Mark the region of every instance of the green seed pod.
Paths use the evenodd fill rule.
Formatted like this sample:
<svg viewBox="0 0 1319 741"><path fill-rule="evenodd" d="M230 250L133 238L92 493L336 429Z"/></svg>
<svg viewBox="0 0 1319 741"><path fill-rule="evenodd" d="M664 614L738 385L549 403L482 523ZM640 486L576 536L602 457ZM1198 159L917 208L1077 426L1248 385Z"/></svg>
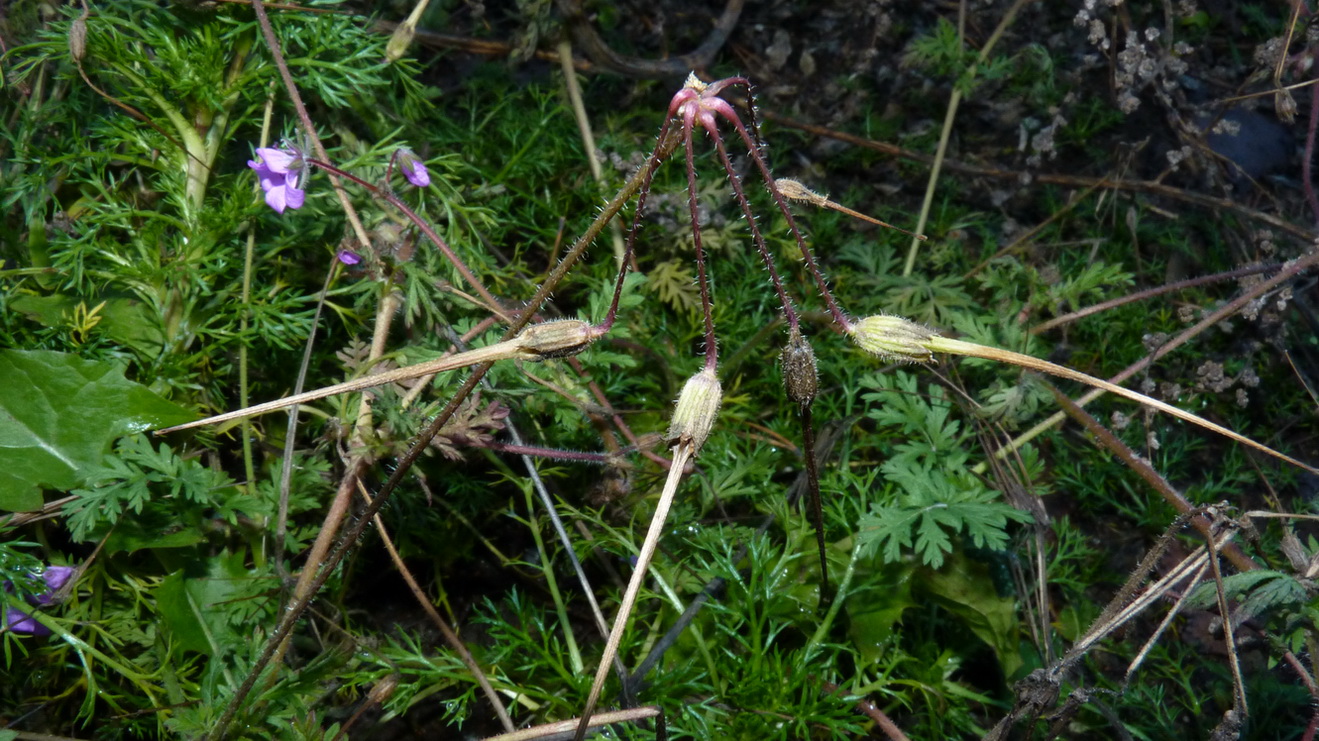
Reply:
<svg viewBox="0 0 1319 741"><path fill-rule="evenodd" d="M707 368L688 379L678 398L667 438L673 444L689 443L694 453L699 450L709 436L721 402L722 394L721 385L712 368Z"/></svg>
<svg viewBox="0 0 1319 741"><path fill-rule="evenodd" d="M784 384L788 398L800 406L807 406L812 402L818 392L818 376L815 356L811 346L796 327L790 330L788 343L781 352L781 361Z"/></svg>
<svg viewBox="0 0 1319 741"><path fill-rule="evenodd" d="M901 317L885 315L877 315L863 318L849 329L854 341L864 350L886 361L934 363L934 355L926 344L936 336L932 330Z"/></svg>
<svg viewBox="0 0 1319 741"><path fill-rule="evenodd" d="M567 357L578 354L596 340L599 335L589 323L581 320L573 319L547 322L526 327L516 338L520 349L535 355L541 359Z"/></svg>

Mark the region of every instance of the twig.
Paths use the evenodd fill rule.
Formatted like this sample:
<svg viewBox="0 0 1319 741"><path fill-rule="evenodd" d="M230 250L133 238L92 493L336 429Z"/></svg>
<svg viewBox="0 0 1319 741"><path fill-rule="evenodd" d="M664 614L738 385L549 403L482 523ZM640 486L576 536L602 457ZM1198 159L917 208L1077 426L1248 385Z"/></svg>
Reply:
<svg viewBox="0 0 1319 741"><path fill-rule="evenodd" d="M1160 474L1147 462L1091 415L1053 385L1044 382L1066 414L1078 422L1105 448L1114 454L1126 465L1149 484L1172 506L1181 514L1190 516L1198 510ZM1235 543L1228 543L1221 552L1241 571L1250 571L1262 568ZM1207 537L1211 531L1211 521L1202 515L1194 515L1191 520L1191 525Z"/></svg>
<svg viewBox="0 0 1319 741"><path fill-rule="evenodd" d="M728 0L723 12L703 42L691 52L661 60L647 60L620 55L612 50L598 35L582 7L581 0L558 0L556 4L568 23L574 41L594 63L605 69L620 74L639 77L658 78L682 76L695 69L705 69L730 35L740 16L745 0Z"/></svg>
<svg viewBox="0 0 1319 741"><path fill-rule="evenodd" d="M881 710L872 702L862 697L856 702L857 709L876 723L891 741L910 741L904 732ZM823 688L830 693L836 693L841 690L838 686L827 681L822 683Z"/></svg>
<svg viewBox="0 0 1319 741"><path fill-rule="evenodd" d="M579 723L579 718L550 723L510 733L489 737L484 741L533 741L539 739L549 741L550 737L559 738L569 738ZM657 717L662 718L662 711L654 705L636 708L599 713L584 719L587 728Z"/></svg>
<svg viewBox="0 0 1319 741"><path fill-rule="evenodd" d="M508 730L514 727L501 700L461 639L436 610L428 597L417 582L397 551L382 519L376 513L372 519L383 544L398 573L402 576L418 604L440 631L445 641L455 652L471 673L491 704L502 725ZM357 484L357 492L370 507L372 498L359 480Z"/></svg>
<svg viewBox="0 0 1319 741"><path fill-rule="evenodd" d="M1176 282L1158 286L1097 304L1055 318L1032 327L1028 330L1030 334L1040 334L1062 325L1127 304L1152 298L1168 293L1217 282L1225 281L1271 271L1283 267L1278 262L1265 265L1256 265L1216 274Z"/></svg>

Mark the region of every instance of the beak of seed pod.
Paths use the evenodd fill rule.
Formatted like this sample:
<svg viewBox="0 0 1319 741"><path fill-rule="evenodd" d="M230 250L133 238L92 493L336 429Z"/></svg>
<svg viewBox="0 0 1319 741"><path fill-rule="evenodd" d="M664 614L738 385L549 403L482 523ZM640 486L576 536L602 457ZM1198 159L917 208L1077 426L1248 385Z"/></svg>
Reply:
<svg viewBox="0 0 1319 741"><path fill-rule="evenodd" d="M707 368L688 379L678 398L667 438L673 445L686 443L691 446L693 454L701 448L711 432L722 399L722 387L712 368Z"/></svg>
<svg viewBox="0 0 1319 741"><path fill-rule="evenodd" d="M862 319L851 326L848 330L854 341L864 350L888 362L934 363L934 355L927 344L937 336L932 330L902 317L883 315L876 315Z"/></svg>
<svg viewBox="0 0 1319 741"><path fill-rule="evenodd" d="M818 391L818 376L815 356L812 348L797 328L793 327L790 331L788 342L781 354L781 361L784 384L788 398L799 406L806 406L812 403Z"/></svg>

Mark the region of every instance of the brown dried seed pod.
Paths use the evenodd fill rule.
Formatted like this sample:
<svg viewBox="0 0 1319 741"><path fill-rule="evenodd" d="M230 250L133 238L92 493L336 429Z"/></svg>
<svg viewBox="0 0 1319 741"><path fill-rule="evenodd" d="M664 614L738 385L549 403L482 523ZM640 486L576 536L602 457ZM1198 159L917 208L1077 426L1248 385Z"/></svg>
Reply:
<svg viewBox="0 0 1319 741"><path fill-rule="evenodd" d="M69 34L69 46L71 58L76 62L81 62L85 56L87 29L85 18L80 17L75 20L71 26Z"/></svg>
<svg viewBox="0 0 1319 741"><path fill-rule="evenodd" d="M787 395L789 399L800 406L810 405L818 391L818 376L815 356L811 346L796 327L790 330L789 339L781 354L783 378Z"/></svg>

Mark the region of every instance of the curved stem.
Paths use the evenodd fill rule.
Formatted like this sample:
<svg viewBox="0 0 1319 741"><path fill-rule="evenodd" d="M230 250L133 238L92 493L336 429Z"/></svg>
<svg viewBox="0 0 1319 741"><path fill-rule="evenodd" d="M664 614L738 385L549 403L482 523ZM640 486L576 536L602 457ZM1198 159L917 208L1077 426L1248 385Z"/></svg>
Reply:
<svg viewBox="0 0 1319 741"><path fill-rule="evenodd" d="M347 179L365 188L375 196L384 200L399 210L431 240L467 283L487 304L486 308L500 315L505 314L499 302L484 286L474 274L429 224L393 193L372 184L357 176L321 160L307 159L307 163L342 178Z"/></svg>
<svg viewBox="0 0 1319 741"><path fill-rule="evenodd" d="M693 233L693 240L698 272L698 279L704 323L705 345L705 368L713 370L718 360L709 283L700 228L698 195L694 161L693 126L689 117L683 127L689 196L689 209Z"/></svg>
<svg viewBox="0 0 1319 741"><path fill-rule="evenodd" d="M620 260L619 271L610 305L604 321L597 327L603 331L611 329L615 321L627 273L634 261L635 245L653 177L661 161L672 154L674 142L670 141L672 133L676 131L672 126L672 117L664 119L655 147L645 166L637 196L637 203L631 226L628 232L624 249Z"/></svg>
<svg viewBox="0 0 1319 741"><path fill-rule="evenodd" d="M785 318L790 329L798 328L799 320L776 269L772 256L757 223L746 195L740 177L733 167L724 142L715 129L711 128L707 129L715 142L716 149L723 164L737 201L743 212L754 242L770 276L771 282L779 298Z"/></svg>
<svg viewBox="0 0 1319 741"><path fill-rule="evenodd" d="M835 301L824 277L801 233L786 199L777 186L767 163L761 155L758 147L743 123L737 117L721 111L722 115L732 123L748 148L751 158L756 164L776 205L784 216L790 231L797 243L804 260L829 311L840 329L850 326L850 322Z"/></svg>

